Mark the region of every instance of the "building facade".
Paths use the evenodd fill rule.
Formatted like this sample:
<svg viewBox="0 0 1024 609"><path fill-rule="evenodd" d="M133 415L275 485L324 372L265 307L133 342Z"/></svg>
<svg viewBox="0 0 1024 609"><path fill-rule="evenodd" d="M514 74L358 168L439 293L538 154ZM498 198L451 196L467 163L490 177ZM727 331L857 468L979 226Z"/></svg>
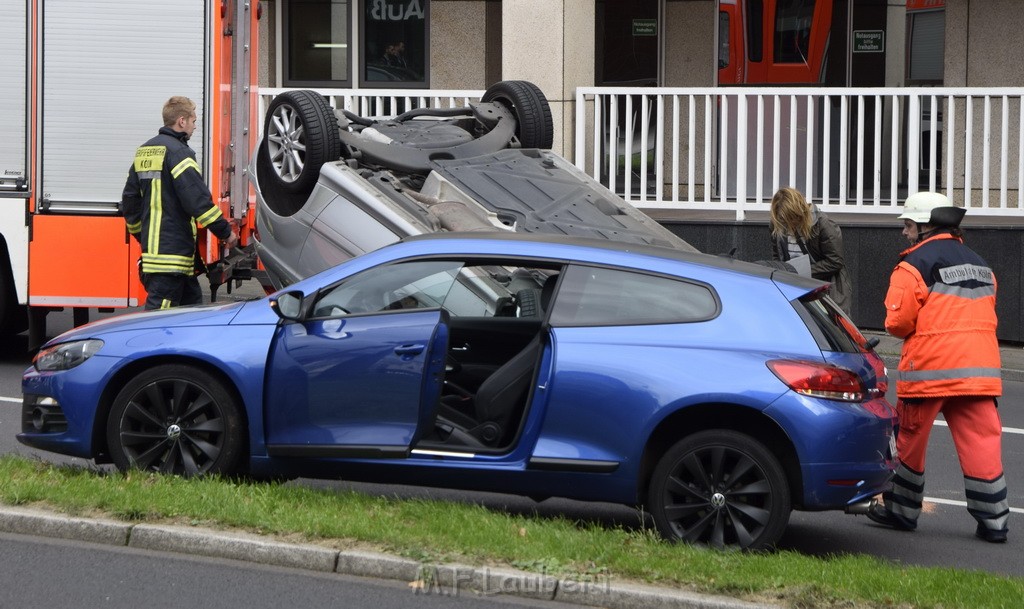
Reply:
<svg viewBox="0 0 1024 609"><path fill-rule="evenodd" d="M570 146L575 88L587 86L621 86L704 87L741 84L816 84L839 87L897 87L907 85L998 87L1024 85L1024 65L1012 60L1017 32L1024 26L1024 14L1015 0L263 0L261 84L268 87L352 88L482 89L502 79L524 79L537 83L549 98L563 138L554 147L565 154ZM801 73L791 68L800 62L812 68Z"/></svg>

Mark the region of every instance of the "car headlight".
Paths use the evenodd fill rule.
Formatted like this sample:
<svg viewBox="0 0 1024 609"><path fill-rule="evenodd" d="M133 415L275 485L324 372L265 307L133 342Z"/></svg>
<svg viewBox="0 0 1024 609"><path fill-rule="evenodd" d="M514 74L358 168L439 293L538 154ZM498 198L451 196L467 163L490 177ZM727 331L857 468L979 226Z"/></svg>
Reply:
<svg viewBox="0 0 1024 609"><path fill-rule="evenodd" d="M43 349L33 358L33 366L39 371L57 371L71 369L83 363L95 354L104 344L102 340L93 339L58 344Z"/></svg>

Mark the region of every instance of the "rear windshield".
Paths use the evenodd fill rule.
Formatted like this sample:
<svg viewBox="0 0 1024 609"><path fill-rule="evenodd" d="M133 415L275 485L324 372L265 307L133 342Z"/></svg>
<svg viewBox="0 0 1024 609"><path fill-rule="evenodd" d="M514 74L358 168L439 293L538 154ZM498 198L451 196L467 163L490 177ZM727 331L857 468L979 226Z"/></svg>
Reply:
<svg viewBox="0 0 1024 609"><path fill-rule="evenodd" d="M809 295L795 302L795 306L814 336L820 348L824 351L828 351L852 353L863 351L866 340L853 323L832 300L822 293L818 292Z"/></svg>

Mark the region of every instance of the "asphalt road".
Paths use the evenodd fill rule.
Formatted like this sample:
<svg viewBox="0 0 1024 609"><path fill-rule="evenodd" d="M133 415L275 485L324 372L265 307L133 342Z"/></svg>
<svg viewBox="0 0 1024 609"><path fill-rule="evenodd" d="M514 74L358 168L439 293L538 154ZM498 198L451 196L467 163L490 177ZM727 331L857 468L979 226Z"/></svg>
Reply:
<svg viewBox="0 0 1024 609"><path fill-rule="evenodd" d="M788 529L781 542L781 548L809 555L865 554L905 564L953 567L1024 577L1024 561L1020 561L1024 512L1024 383L1006 380L1000 409L1004 427L1003 454L1011 504L1010 541L1006 544L989 544L973 538L975 523L967 513L964 501L963 480L948 428L937 425L929 447L926 489L927 503L917 531L910 533L892 531L875 525L863 517L834 512L811 513L794 512ZM373 494L409 497L424 497L481 504L493 509L548 517L559 516L613 526L634 527L644 526L643 516L635 510L622 506L551 499L539 503L517 496L395 486L300 480L292 484L342 486ZM0 454L15 453L56 462L85 464L84 461L32 450L18 443L14 437L20 427L20 375L31 360L22 335L0 346ZM50 335L71 327L70 313L52 313L49 320Z"/></svg>
<svg viewBox="0 0 1024 609"><path fill-rule="evenodd" d="M0 533L0 607L25 609L63 607L107 607L111 609L179 609L183 607L245 607L249 609L279 609L283 607L373 607L377 609L404 609L411 606L426 609L481 609L493 607L571 607L563 603L534 601L507 596L484 596L472 592L435 588L428 593L416 592L404 582L361 578L337 574L321 573L228 560L196 557L64 540Z"/></svg>

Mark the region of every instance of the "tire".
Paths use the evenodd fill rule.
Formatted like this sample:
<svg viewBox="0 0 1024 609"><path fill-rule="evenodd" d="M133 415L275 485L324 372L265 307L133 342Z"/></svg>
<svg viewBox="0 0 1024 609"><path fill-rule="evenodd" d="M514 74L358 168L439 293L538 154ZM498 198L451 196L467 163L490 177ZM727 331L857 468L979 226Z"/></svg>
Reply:
<svg viewBox="0 0 1024 609"><path fill-rule="evenodd" d="M244 429L237 400L221 381L205 371L187 365L161 365L145 371L129 381L116 397L107 421L107 441L111 459L119 470L137 469L191 477L210 474L229 475L238 473L244 443Z"/></svg>
<svg viewBox="0 0 1024 609"><path fill-rule="evenodd" d="M516 135L522 148L551 149L554 133L551 110L547 100L542 91L535 85L526 81L501 81L488 88L481 99L482 102L498 102L509 108L515 115L517 120Z"/></svg>
<svg viewBox="0 0 1024 609"><path fill-rule="evenodd" d="M712 430L696 433L678 442L668 450L658 463L652 475L647 504L660 533L669 540L704 544L721 549L729 547L747 550L771 549L777 542L787 526L791 510L790 490L787 479L778 460L763 444L746 434L725 430Z"/></svg>
<svg viewBox="0 0 1024 609"><path fill-rule="evenodd" d="M340 159L342 150L337 119L332 108L320 94L310 90L297 90L283 93L275 97L268 107L265 120L263 141L258 151L257 165L258 177L268 205L274 212L284 216L292 215L302 207L317 182L322 164Z"/></svg>
<svg viewBox="0 0 1024 609"><path fill-rule="evenodd" d="M527 288L520 290L516 293L516 300L518 304L520 318L538 318L543 317L544 313L540 303L540 289Z"/></svg>
<svg viewBox="0 0 1024 609"><path fill-rule="evenodd" d="M12 336L25 330L28 326L28 320L27 307L18 303L13 274L9 261L9 254L3 239L0 239L0 336Z"/></svg>

